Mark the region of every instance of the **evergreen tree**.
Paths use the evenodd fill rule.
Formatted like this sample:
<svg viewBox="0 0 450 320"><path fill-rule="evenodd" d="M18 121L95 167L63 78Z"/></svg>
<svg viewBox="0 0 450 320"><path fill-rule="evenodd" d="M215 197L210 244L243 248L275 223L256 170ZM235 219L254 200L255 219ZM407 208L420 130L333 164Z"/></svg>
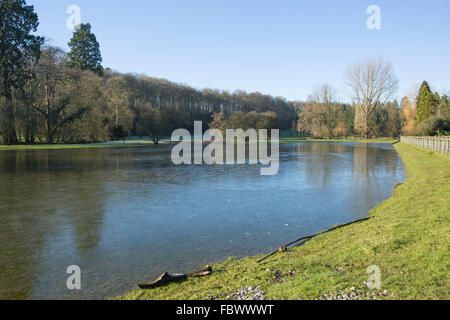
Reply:
<svg viewBox="0 0 450 320"><path fill-rule="evenodd" d="M436 103L435 98L427 82L425 80L421 86L417 100L417 124L421 123L426 120L430 118L433 114Z"/></svg>
<svg viewBox="0 0 450 320"><path fill-rule="evenodd" d="M450 101L447 95L443 95L440 99L440 101L437 110L437 115L442 118L446 118L446 119L450 120Z"/></svg>
<svg viewBox="0 0 450 320"><path fill-rule="evenodd" d="M389 136L390 137L396 138L400 136L401 126L400 110L398 102L396 100L393 102L387 103L386 108L387 108L388 116L386 130L385 135Z"/></svg>
<svg viewBox="0 0 450 320"><path fill-rule="evenodd" d="M100 51L100 47L95 35L91 31L91 24L80 24L76 29L69 43L71 50L68 55L69 59L68 63L68 67L79 68L82 70L90 70L100 75L103 75L103 68L101 65L102 59Z"/></svg>
<svg viewBox="0 0 450 320"><path fill-rule="evenodd" d="M0 97L3 97L4 103L1 111L3 120L0 127L1 133L6 144L13 144L17 143L17 139L12 92L13 88L17 88L27 79L31 76L27 69L28 61L39 58L40 51L40 47L43 42L42 38L31 34L36 31L38 26L38 17L34 10L33 6L26 5L25 0L2 0L0 3Z"/></svg>

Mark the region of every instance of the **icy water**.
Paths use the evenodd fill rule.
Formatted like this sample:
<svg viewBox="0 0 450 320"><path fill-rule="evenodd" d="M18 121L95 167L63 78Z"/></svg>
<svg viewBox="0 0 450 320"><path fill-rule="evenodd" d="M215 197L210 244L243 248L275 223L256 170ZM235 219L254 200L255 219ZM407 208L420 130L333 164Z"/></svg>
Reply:
<svg viewBox="0 0 450 320"><path fill-rule="evenodd" d="M174 166L170 158L171 146L66 150L0 151L0 299L102 299L122 294L135 288L136 283L147 282L165 271L181 273L196 270L209 263L218 262L230 256L242 256L264 253L302 236L320 231L334 225L366 217L369 210L391 195L395 183L404 179L404 167L394 148L388 144L330 143L296 143L280 145L280 174L273 176L260 176L260 166L246 165L210 166ZM66 286L67 271L69 265L78 265L82 272L82 291L69 291Z"/></svg>

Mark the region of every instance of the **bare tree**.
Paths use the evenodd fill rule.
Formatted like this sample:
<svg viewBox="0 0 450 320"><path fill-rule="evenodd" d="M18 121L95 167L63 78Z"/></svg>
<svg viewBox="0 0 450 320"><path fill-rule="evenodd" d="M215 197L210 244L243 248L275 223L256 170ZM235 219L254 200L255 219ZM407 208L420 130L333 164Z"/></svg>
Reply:
<svg viewBox="0 0 450 320"><path fill-rule="evenodd" d="M356 64L349 68L347 75L347 82L353 92L353 98L356 104L355 128L358 127L365 139L369 135L368 121L369 114L379 105L388 101L398 90L398 80L394 73L392 64L384 58L378 58L374 59L369 59L364 62Z"/></svg>
<svg viewBox="0 0 450 320"><path fill-rule="evenodd" d="M130 95L127 89L127 84L124 78L119 75L113 75L106 83L106 91L107 103L113 111L114 117L114 123L117 128L123 122L121 118L123 117L126 118L124 115L128 110Z"/></svg>
<svg viewBox="0 0 450 320"><path fill-rule="evenodd" d="M312 94L308 96L308 101L299 117L300 119L300 123L304 129L311 132L314 137L327 138L331 138L333 135L333 131L337 123L337 112L338 114L336 99L336 90L330 85L325 83L315 88Z"/></svg>
<svg viewBox="0 0 450 320"><path fill-rule="evenodd" d="M55 142L55 136L64 126L79 118L88 111L85 107L80 107L74 112L68 112L70 105L70 95L64 91L64 86L71 86L71 80L66 70L66 55L61 49L49 46L42 50L40 59L36 69L36 75L39 85L37 89L40 91L33 108L43 115L47 133L47 143L51 144Z"/></svg>
<svg viewBox="0 0 450 320"><path fill-rule="evenodd" d="M308 97L308 101L314 102L317 103L321 103L329 105L335 102L336 102L336 90L330 85L326 83L325 83L315 88L314 87L313 93Z"/></svg>
<svg viewBox="0 0 450 320"><path fill-rule="evenodd" d="M54 47L48 46L43 48L41 55L41 58L36 68L37 79L40 85L42 93L42 99L33 106L37 111L41 113L45 120L47 135L47 142L51 144L53 141L57 129L54 125L55 120L60 110L56 111L57 106L55 106L57 98L57 91L67 79L64 71L65 61L65 54L61 49Z"/></svg>

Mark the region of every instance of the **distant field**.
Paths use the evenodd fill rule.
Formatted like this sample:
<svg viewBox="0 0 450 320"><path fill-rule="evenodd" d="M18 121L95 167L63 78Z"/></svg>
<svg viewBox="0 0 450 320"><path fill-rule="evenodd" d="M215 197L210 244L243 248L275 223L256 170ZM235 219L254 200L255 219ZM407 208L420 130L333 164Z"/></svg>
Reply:
<svg viewBox="0 0 450 320"><path fill-rule="evenodd" d="M23 144L17 145L0 145L0 151L17 150L34 150L57 149L71 149L94 148L123 147L129 147L150 146L155 144L151 141L147 140L126 140L126 142L119 141L102 143L86 144L41 144L27 145ZM397 140L386 138L363 140L365 139L304 139L293 137L286 138L281 138L280 143L312 142L350 142L373 143L395 143ZM168 141L161 141L160 144L164 144Z"/></svg>

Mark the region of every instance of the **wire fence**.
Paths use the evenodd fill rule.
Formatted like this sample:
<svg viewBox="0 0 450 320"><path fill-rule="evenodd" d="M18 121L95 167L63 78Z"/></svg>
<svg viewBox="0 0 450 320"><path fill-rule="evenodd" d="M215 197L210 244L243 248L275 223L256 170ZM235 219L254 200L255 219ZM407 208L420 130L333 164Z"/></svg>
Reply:
<svg viewBox="0 0 450 320"><path fill-rule="evenodd" d="M424 137L412 137L401 137L401 141L405 143L411 144L443 154L449 157L450 153L450 136L446 136Z"/></svg>

